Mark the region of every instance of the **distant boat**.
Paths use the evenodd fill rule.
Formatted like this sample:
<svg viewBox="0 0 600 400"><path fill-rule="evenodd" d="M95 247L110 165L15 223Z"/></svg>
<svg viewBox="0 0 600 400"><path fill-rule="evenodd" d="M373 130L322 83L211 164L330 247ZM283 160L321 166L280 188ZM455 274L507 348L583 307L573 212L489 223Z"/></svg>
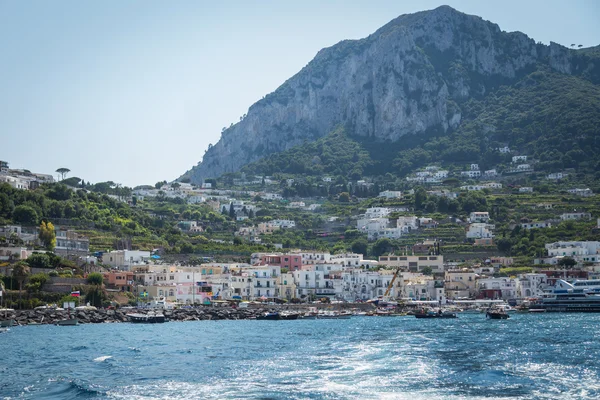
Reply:
<svg viewBox="0 0 600 400"><path fill-rule="evenodd" d="M149 312L148 314L137 313L133 313L127 314L129 321L133 323L162 323L167 322L167 320L163 313Z"/></svg>
<svg viewBox="0 0 600 400"><path fill-rule="evenodd" d="M416 318L420 319L437 318L457 318L457 316L455 312L446 311L442 311L441 309L437 311L437 312L433 310L417 312L414 314Z"/></svg>
<svg viewBox="0 0 600 400"><path fill-rule="evenodd" d="M56 322L56 325L59 326L74 326L78 325L78 319L76 318L70 318L68 319L60 320Z"/></svg>
<svg viewBox="0 0 600 400"><path fill-rule="evenodd" d="M486 313L486 318L489 319L508 319L509 317L508 313L504 309L500 308L490 308Z"/></svg>
<svg viewBox="0 0 600 400"><path fill-rule="evenodd" d="M12 327L14 324L14 320L12 319L8 319L10 320L6 320L0 321L0 328L5 328Z"/></svg>
<svg viewBox="0 0 600 400"><path fill-rule="evenodd" d="M68 318L66 319L57 321L56 324L58 326L74 326L78 325L78 319L72 316L71 315L70 311L71 307L67 307L68 314Z"/></svg>
<svg viewBox="0 0 600 400"><path fill-rule="evenodd" d="M6 327L1 327L0 329L0 333L4 333L9 331L10 329Z"/></svg>
<svg viewBox="0 0 600 400"><path fill-rule="evenodd" d="M280 314L276 312L267 312L263 314L256 317L257 320L279 320L280 318Z"/></svg>

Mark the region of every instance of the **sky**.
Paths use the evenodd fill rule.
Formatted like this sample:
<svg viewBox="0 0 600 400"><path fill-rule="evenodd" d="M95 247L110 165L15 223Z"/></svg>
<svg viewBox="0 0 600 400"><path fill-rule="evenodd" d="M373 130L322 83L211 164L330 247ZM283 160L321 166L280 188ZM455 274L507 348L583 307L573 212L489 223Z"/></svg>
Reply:
<svg viewBox="0 0 600 400"><path fill-rule="evenodd" d="M496 23L505 31L521 31L536 40L547 44L552 41L568 46L573 43L588 47L600 44L600 2L593 0L506 0L500 1L458 0L445 2L425 0L304 0L295 2L284 0L158 1L152 0L94 1L0 0L0 160L8 161L11 168L23 168L34 172L54 174L57 168L70 168L68 177L76 176L90 182L113 181L130 187L175 179L200 161L208 145L218 142L222 128L238 121L253 103L274 90L308 63L320 49L331 46L342 40L364 38L399 15L435 8L444 4Z"/></svg>

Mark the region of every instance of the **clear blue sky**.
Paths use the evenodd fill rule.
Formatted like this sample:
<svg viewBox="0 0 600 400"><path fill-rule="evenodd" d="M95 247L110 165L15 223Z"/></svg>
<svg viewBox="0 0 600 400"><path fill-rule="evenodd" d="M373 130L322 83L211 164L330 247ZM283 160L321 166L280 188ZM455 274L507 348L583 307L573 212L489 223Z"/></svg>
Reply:
<svg viewBox="0 0 600 400"><path fill-rule="evenodd" d="M53 173L59 166L71 169L70 175L94 182L110 180L130 186L174 179L198 162L209 144L217 142L222 128L239 119L253 103L272 91L307 64L321 48L330 46L344 39L361 39L399 15L434 8L445 3L465 13L478 15L497 24L505 31L522 31L537 41L591 46L600 44L600 2L593 0L565 1L515 0L493 1L471 0L439 1L417 0L249 1L59 1L0 1L0 160L9 161L11 168L25 168L36 172Z"/></svg>

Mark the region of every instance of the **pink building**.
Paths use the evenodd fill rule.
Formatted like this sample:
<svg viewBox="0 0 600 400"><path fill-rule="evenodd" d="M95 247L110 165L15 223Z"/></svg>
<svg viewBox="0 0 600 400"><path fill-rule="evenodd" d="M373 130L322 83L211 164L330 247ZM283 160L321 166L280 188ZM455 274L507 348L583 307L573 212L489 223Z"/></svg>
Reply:
<svg viewBox="0 0 600 400"><path fill-rule="evenodd" d="M282 267L280 268L285 268L289 271L293 271L301 269L302 265L302 259L301 255L292 255L284 254L282 255L263 255L260 260L259 265L274 265Z"/></svg>
<svg viewBox="0 0 600 400"><path fill-rule="evenodd" d="M125 291L131 291L134 284L134 276L133 272L111 271L111 272L103 274L104 278L104 283L109 287L114 288Z"/></svg>

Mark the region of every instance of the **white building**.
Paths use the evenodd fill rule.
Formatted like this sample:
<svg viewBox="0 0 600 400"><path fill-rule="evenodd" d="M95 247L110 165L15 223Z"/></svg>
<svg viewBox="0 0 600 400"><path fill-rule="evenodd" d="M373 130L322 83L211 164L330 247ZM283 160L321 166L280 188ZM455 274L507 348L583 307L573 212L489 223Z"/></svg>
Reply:
<svg viewBox="0 0 600 400"><path fill-rule="evenodd" d="M263 193L259 196L263 199L268 200L281 200L283 199L282 195L275 193Z"/></svg>
<svg viewBox="0 0 600 400"><path fill-rule="evenodd" d="M527 161L527 156L525 155L521 155L523 156L513 156L512 159L512 163L516 163L525 162Z"/></svg>
<svg viewBox="0 0 600 400"><path fill-rule="evenodd" d="M150 259L151 254L150 251L128 250L117 250L102 254L102 264L109 265L113 267L121 269L128 270L133 266L143 264Z"/></svg>
<svg viewBox="0 0 600 400"><path fill-rule="evenodd" d="M378 196L378 197L389 198L387 199L396 198L402 198L402 192L400 191L395 191L385 190L387 191L380 192Z"/></svg>
<svg viewBox="0 0 600 400"><path fill-rule="evenodd" d="M494 225L483 223L471 223L466 233L466 237L470 239L492 238L495 236L492 232Z"/></svg>
<svg viewBox="0 0 600 400"><path fill-rule="evenodd" d="M391 211L389 208L385 207L375 207L371 208L368 208L365 213L364 216L365 219L380 218L381 218L385 217L389 215Z"/></svg>
<svg viewBox="0 0 600 400"><path fill-rule="evenodd" d="M520 187L519 189L519 193L532 193L533 191L533 187Z"/></svg>
<svg viewBox="0 0 600 400"><path fill-rule="evenodd" d="M387 256L379 256L379 264L384 265L388 267L395 268L401 267L404 271L421 272L426 267L430 267L434 273L440 273L444 271L443 255L431 255L427 256L423 255L413 256L402 256L391 255Z"/></svg>
<svg viewBox="0 0 600 400"><path fill-rule="evenodd" d="M560 172L556 172L558 173L552 173L548 175L547 174L547 179L552 180L557 180L565 178L568 174Z"/></svg>
<svg viewBox="0 0 600 400"><path fill-rule="evenodd" d="M577 220L581 219L590 220L591 218L591 214L587 212L573 212L569 213L564 213L560 215L560 219L564 221L573 220Z"/></svg>
<svg viewBox="0 0 600 400"><path fill-rule="evenodd" d="M477 170L470 170L468 171L461 171L461 176L465 176L471 178L476 178L481 176L481 171Z"/></svg>
<svg viewBox="0 0 600 400"><path fill-rule="evenodd" d="M468 220L473 223L475 222L488 223L490 219L489 212L471 212Z"/></svg>
<svg viewBox="0 0 600 400"><path fill-rule="evenodd" d="M290 220L277 219L275 220L270 221L272 225L276 226L280 228L295 228L296 225L295 222L296 221Z"/></svg>
<svg viewBox="0 0 600 400"><path fill-rule="evenodd" d="M588 188L583 189L579 188L575 188L573 189L569 189L568 192L575 195L584 197L588 197L593 196L593 192Z"/></svg>
<svg viewBox="0 0 600 400"><path fill-rule="evenodd" d="M477 289L480 293L483 291L494 291L494 298L506 300L515 298L516 294L516 281L510 278L503 277L501 278L489 278L481 279L477 280Z"/></svg>
<svg viewBox="0 0 600 400"><path fill-rule="evenodd" d="M560 241L544 245L548 252L549 256L583 256L600 254L600 242L596 241L573 241L569 242L565 241Z"/></svg>
<svg viewBox="0 0 600 400"><path fill-rule="evenodd" d="M530 229L547 228L551 228L552 226L552 222L550 221L531 221L533 222L529 222L521 223L520 225L522 229L526 229L526 230Z"/></svg>
<svg viewBox="0 0 600 400"><path fill-rule="evenodd" d="M547 278L546 274L529 273L520 275L516 282L516 297L525 299L530 297L541 298L544 293L544 289L548 287Z"/></svg>

